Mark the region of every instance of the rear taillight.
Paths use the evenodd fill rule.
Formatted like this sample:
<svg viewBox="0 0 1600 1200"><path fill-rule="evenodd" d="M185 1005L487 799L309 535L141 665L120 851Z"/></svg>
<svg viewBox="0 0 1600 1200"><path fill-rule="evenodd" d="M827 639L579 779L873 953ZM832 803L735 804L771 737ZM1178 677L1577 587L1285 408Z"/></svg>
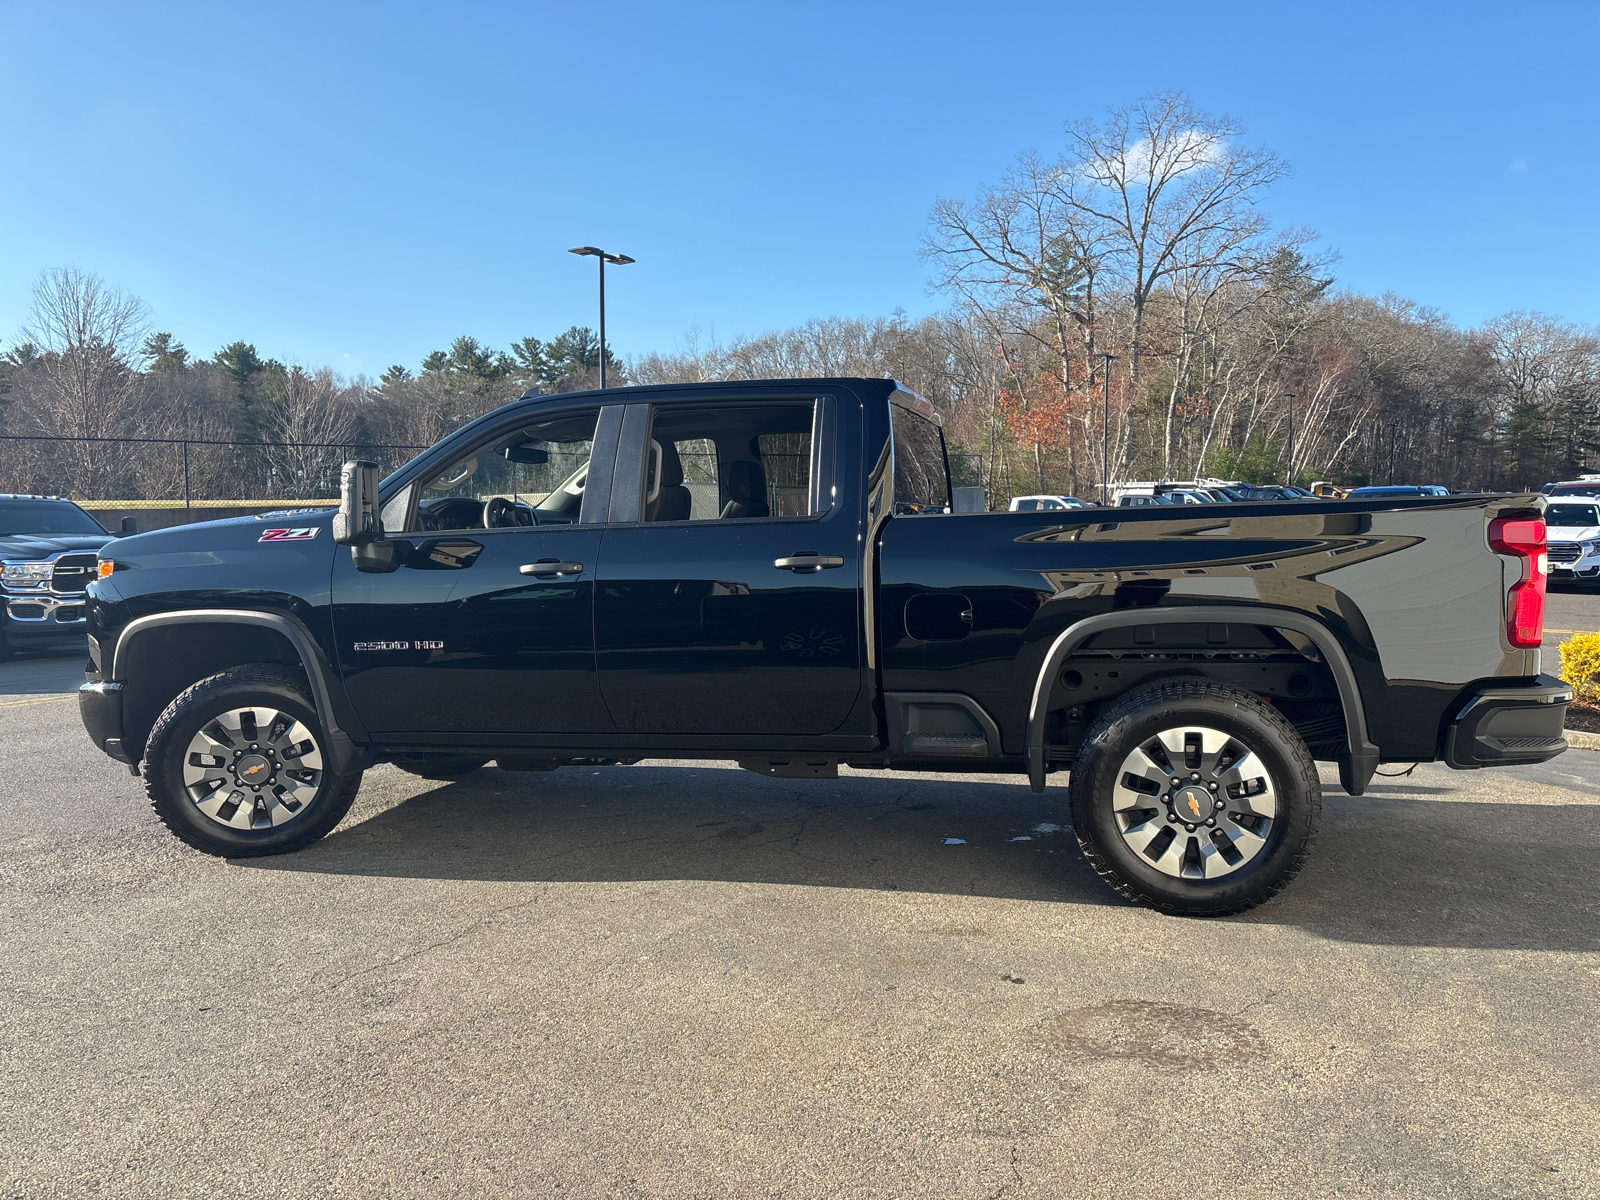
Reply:
<svg viewBox="0 0 1600 1200"><path fill-rule="evenodd" d="M1542 642L1547 571L1545 521L1537 517L1503 517L1492 520L1489 529L1489 544L1498 553L1519 559L1522 564L1521 578L1509 588L1506 601L1506 633L1511 646L1522 648L1537 648Z"/></svg>

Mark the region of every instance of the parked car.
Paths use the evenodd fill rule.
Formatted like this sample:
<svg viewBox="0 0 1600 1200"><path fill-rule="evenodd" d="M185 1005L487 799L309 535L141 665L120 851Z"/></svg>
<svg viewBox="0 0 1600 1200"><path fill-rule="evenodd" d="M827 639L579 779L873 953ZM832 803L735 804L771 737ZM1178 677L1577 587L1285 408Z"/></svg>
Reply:
<svg viewBox="0 0 1600 1200"><path fill-rule="evenodd" d="M1012 498L1008 511L1055 511L1094 507L1091 503L1069 495L1035 495Z"/></svg>
<svg viewBox="0 0 1600 1200"><path fill-rule="evenodd" d="M1335 763L1345 792L1361 795L1380 763L1442 760L1459 769L1544 761L1561 753L1569 688L1541 672L1545 550L1542 496L1427 501L1241 506L1199 537L1195 510L1150 498L1109 515L1104 509L953 514L942 434L933 405L889 380L830 379L669 385L525 397L458 430L379 482L375 463L346 463L339 512L278 513L154 531L106 547L90 592L90 664L80 712L96 747L143 773L155 812L177 838L209 854L245 857L297 851L329 833L349 811L365 769L382 761L431 779L457 776L488 764L523 773L661 757L723 759L770 778L832 779L840 768L1021 773L1041 793L1052 772L1070 772L1071 828L1092 865L1123 896L1174 914L1234 913L1274 896L1302 867L1316 831L1322 802L1316 759ZM1422 843L1390 849L1398 861L1425 857Z"/></svg>
<svg viewBox="0 0 1600 1200"><path fill-rule="evenodd" d="M1450 494L1448 489L1437 485L1382 485L1358 487L1350 490L1347 494L1348 499L1399 498L1433 496L1446 496Z"/></svg>
<svg viewBox="0 0 1600 1200"><path fill-rule="evenodd" d="M1177 502L1168 494L1127 493L1117 497L1113 505L1117 507L1125 507L1167 505L1173 505Z"/></svg>
<svg viewBox="0 0 1600 1200"><path fill-rule="evenodd" d="M1600 475L1582 475L1577 480L1546 484L1542 490L1544 494L1553 499L1562 497L1581 496L1600 497Z"/></svg>
<svg viewBox="0 0 1600 1200"><path fill-rule="evenodd" d="M1317 481L1310 486L1310 493L1318 498L1341 499L1348 497L1348 490L1328 481Z"/></svg>
<svg viewBox="0 0 1600 1200"><path fill-rule="evenodd" d="M91 515L72 501L51 496L0 494L0 649L0 658L8 658L17 650L61 650L84 644L86 589L96 569L99 550L114 537ZM124 532L132 532L132 518L124 522Z"/></svg>
<svg viewBox="0 0 1600 1200"><path fill-rule="evenodd" d="M1579 498L1553 498L1546 508L1549 570L1553 580L1592 580L1600 575L1600 503Z"/></svg>

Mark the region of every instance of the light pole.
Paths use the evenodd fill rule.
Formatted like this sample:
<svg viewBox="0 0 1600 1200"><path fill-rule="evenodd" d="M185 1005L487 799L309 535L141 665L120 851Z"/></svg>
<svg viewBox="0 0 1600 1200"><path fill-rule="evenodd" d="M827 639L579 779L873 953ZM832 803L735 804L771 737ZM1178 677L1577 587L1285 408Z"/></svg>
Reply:
<svg viewBox="0 0 1600 1200"><path fill-rule="evenodd" d="M1294 409L1295 393L1283 393L1288 402L1289 423L1288 430L1288 466L1286 483L1293 486L1293 470L1295 445Z"/></svg>
<svg viewBox="0 0 1600 1200"><path fill-rule="evenodd" d="M617 265L627 265L637 261L627 255L611 254L592 246L570 248L569 252L581 256L595 256L599 261L599 364L600 374L599 381L601 390L606 387L605 297L605 266L607 262Z"/></svg>
<svg viewBox="0 0 1600 1200"><path fill-rule="evenodd" d="M1109 382L1110 362L1121 357L1104 352L1099 355L1104 361L1104 395L1102 441L1102 506L1108 505L1109 473Z"/></svg>

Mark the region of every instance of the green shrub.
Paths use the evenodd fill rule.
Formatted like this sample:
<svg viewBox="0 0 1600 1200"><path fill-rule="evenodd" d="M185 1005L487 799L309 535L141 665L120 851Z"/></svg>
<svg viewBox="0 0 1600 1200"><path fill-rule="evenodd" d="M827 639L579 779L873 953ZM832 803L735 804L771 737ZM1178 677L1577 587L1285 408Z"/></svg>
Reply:
<svg viewBox="0 0 1600 1200"><path fill-rule="evenodd" d="M1559 646L1561 666L1559 678L1573 688L1577 699L1590 704L1600 702L1600 661L1600 633L1578 633Z"/></svg>

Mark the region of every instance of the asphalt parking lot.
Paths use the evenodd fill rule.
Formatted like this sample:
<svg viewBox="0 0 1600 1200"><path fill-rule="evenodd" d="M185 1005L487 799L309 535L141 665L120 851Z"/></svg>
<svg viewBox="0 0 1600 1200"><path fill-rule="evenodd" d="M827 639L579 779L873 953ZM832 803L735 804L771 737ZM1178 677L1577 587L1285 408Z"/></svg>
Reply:
<svg viewBox="0 0 1600 1200"><path fill-rule="evenodd" d="M80 656L0 664L0 1196L325 1197L1264 1197L1595 1197L1600 1189L1600 753L1573 751L1543 768L1463 774L1428 765L1353 799L1327 783L1322 834L1311 865L1284 897L1240 919L1176 920L1124 905L1089 873L1072 844L1061 787L1035 797L1021 781L866 773L831 781L774 781L718 764L670 763L514 777L489 768L451 785L373 769L349 819L323 843L284 859L225 862L187 850L160 829L129 773L88 746L68 692L80 679Z"/></svg>

